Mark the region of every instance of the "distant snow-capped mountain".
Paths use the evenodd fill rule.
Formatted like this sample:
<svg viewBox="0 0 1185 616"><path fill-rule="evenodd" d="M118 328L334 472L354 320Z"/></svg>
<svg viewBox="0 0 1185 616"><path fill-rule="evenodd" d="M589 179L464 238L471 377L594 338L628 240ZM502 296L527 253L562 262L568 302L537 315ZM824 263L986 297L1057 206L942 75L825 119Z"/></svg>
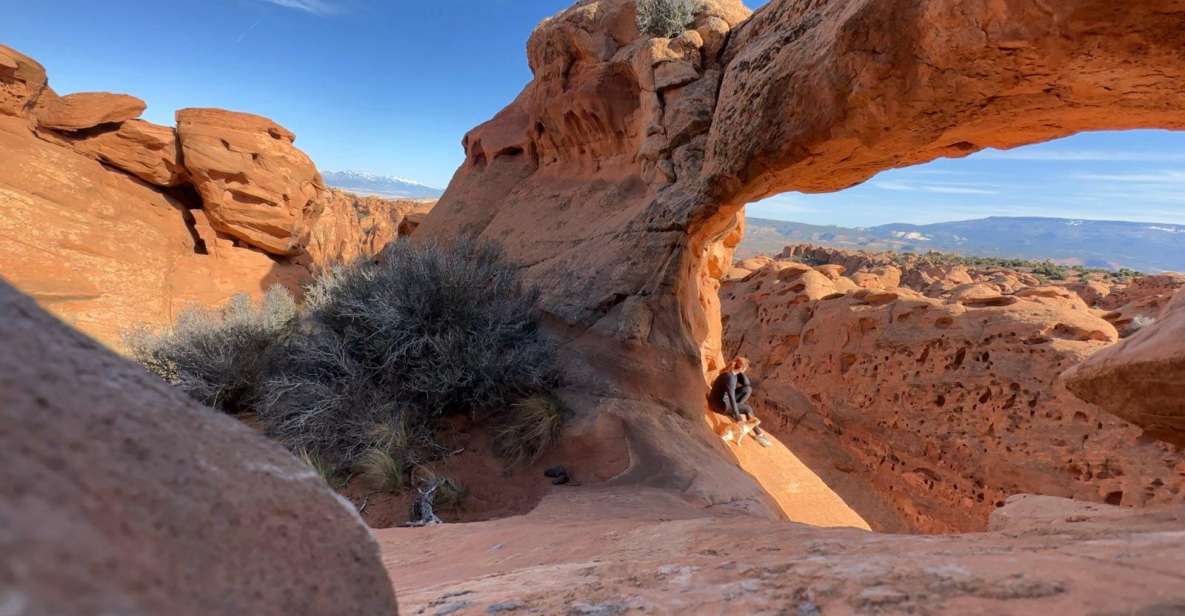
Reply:
<svg viewBox="0 0 1185 616"><path fill-rule="evenodd" d="M793 222L749 217L746 221L745 237L738 249L737 256L743 258L760 254L777 255L785 245L804 242L858 250L891 250L901 252L926 252L931 250L975 256L1045 260L1110 269L1129 268L1151 273L1165 271L1185 272L1185 225L1155 223L1026 217L997 217L922 225L892 224L866 228L809 225Z"/></svg>
<svg viewBox="0 0 1185 616"><path fill-rule="evenodd" d="M391 198L420 199L432 199L440 197L443 191L414 181L397 177L351 171L328 171L322 173L324 179L327 184L333 187L359 194Z"/></svg>

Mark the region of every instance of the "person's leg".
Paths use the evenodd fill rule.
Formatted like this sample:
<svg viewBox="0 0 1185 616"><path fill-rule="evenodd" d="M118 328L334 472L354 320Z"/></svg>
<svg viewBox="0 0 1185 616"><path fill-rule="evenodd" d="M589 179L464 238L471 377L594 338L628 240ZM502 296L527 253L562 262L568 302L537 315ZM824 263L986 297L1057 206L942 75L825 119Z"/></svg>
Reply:
<svg viewBox="0 0 1185 616"><path fill-rule="evenodd" d="M753 408L748 404L739 404L738 407L739 414L743 416L745 421L753 422L755 424L752 430L753 433L757 435L761 435L763 431L759 426L760 422L756 417Z"/></svg>

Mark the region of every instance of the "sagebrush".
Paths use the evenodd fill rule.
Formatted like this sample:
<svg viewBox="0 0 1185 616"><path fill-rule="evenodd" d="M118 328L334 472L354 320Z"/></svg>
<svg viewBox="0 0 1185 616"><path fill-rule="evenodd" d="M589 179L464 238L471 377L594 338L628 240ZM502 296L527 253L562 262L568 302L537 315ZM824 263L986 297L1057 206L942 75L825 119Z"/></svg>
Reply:
<svg viewBox="0 0 1185 616"><path fill-rule="evenodd" d="M310 288L308 308L299 334L276 346L268 359L257 410L269 434L292 448L306 448L341 466L350 466L373 445L374 426L398 421L412 437L408 450L424 452L431 439L424 434L442 416L463 413L482 421L524 398L556 387L555 348L539 327L537 311L538 293L523 284L517 270L507 264L494 244L463 239L447 244L394 242L375 260L361 261L323 276Z"/></svg>
<svg viewBox="0 0 1185 616"><path fill-rule="evenodd" d="M173 327L159 334L153 334L143 327L134 329L125 336L125 343L134 358L151 371L207 406L234 413L249 409L262 373L266 353L293 323L298 312L292 294L277 284L268 290L259 306L244 294L235 295L220 311L191 306L182 311Z"/></svg>
<svg viewBox="0 0 1185 616"><path fill-rule="evenodd" d="M446 243L394 241L376 257L323 272L306 291L301 310L283 290L271 290L258 308L245 298L235 298L223 311L188 311L172 330L158 337L140 333L132 346L137 360L202 402L227 411L252 411L264 431L330 478L359 473L378 489L395 492L407 486L410 472L447 454L434 437L442 418L460 413L479 421L516 429L498 435L499 449L512 463L536 457L558 428L559 413L541 412L534 400L547 400L559 383L554 344L539 326L538 292L528 287L494 244L463 238Z"/></svg>
<svg viewBox="0 0 1185 616"><path fill-rule="evenodd" d="M636 0L637 24L639 31L651 36L671 38L678 36L694 21L695 14L700 4L699 0Z"/></svg>

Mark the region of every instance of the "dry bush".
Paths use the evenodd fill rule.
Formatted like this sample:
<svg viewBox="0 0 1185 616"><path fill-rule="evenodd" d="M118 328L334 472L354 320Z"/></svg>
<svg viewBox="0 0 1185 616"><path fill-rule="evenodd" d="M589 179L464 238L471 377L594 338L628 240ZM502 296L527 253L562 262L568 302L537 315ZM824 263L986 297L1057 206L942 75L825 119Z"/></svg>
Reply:
<svg viewBox="0 0 1185 616"><path fill-rule="evenodd" d="M275 348L268 359L257 410L268 433L294 450L305 448L341 467L354 466L373 445L371 432L375 426L396 422L411 435L398 458L406 465L438 455L430 438L440 417L463 412L481 420L525 397L554 389L557 382L554 345L539 328L536 292L528 288L494 245L462 239L443 244L399 240L387 246L376 261L360 261L322 276L308 292L309 304L299 333Z"/></svg>
<svg viewBox="0 0 1185 616"><path fill-rule="evenodd" d="M191 306L182 312L173 328L159 334L153 334L143 327L135 328L125 336L125 342L135 359L151 371L202 403L229 412L239 412L249 408L254 397L267 351L290 327L296 316L296 305L290 293L278 284L268 290L260 305L256 306L246 294L235 295L220 311Z"/></svg>
<svg viewBox="0 0 1185 616"><path fill-rule="evenodd" d="M433 437L442 417L464 413L479 421L510 415L503 440L507 458L518 461L535 458L554 436L559 415L538 401L558 386L554 344L540 329L537 292L527 287L495 245L466 238L446 243L395 241L374 260L363 260L322 273L308 291L299 317L290 295L275 287L258 309L246 297L237 297L222 311L191 310L171 330L162 336L139 335L131 346L140 362L202 402L229 411L252 411L264 431L330 479L354 469L385 491L401 490L411 469L447 454Z"/></svg>
<svg viewBox="0 0 1185 616"><path fill-rule="evenodd" d="M700 4L699 0L636 0L637 24L639 31L654 37L672 38L681 34L693 21Z"/></svg>

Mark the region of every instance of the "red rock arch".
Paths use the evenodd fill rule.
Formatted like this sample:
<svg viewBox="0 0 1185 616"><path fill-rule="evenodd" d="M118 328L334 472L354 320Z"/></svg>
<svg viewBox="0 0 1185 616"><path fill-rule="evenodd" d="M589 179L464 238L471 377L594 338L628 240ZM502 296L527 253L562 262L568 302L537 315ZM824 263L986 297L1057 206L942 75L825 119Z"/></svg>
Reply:
<svg viewBox="0 0 1185 616"><path fill-rule="evenodd" d="M688 33L676 39L650 39L636 32L632 0L586 0L538 26L527 46L535 78L509 107L465 137L467 160L419 233L449 235L461 227L501 242L541 289L554 330L563 337L573 396L598 457L601 473L678 487L712 502L744 500L768 506L761 492L729 463L700 420L707 380L720 368L718 281L742 230L740 212L745 203L784 191L827 192L858 184L880 171L993 147L1008 148L1095 129L1185 128L1185 0L774 0L751 17L738 0L709 0ZM604 435L606 421L625 431L633 449L627 465Z"/></svg>

